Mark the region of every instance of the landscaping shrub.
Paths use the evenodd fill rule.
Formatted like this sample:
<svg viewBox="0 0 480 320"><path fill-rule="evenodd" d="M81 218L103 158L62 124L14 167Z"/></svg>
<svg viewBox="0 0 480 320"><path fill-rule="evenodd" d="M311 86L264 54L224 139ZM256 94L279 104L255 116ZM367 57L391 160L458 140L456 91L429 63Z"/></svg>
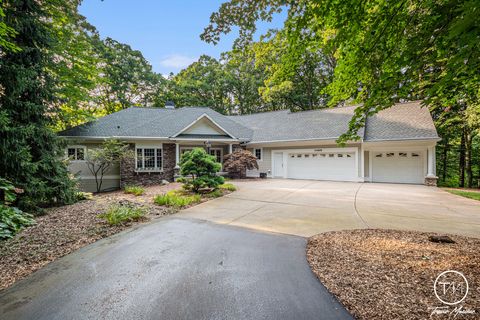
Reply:
<svg viewBox="0 0 480 320"><path fill-rule="evenodd" d="M233 184L229 183L225 183L221 185L220 184L219 188L224 190L233 191L231 192L236 191L236 187Z"/></svg>
<svg viewBox="0 0 480 320"><path fill-rule="evenodd" d="M211 192L206 194L207 197L212 198L217 198L223 196L223 194L221 190L217 189L218 190L215 190Z"/></svg>
<svg viewBox="0 0 480 320"><path fill-rule="evenodd" d="M111 225L115 225L126 222L139 220L145 216L146 212L143 208L139 207L135 207L124 205L112 205L104 214L100 214L99 217L104 219Z"/></svg>
<svg viewBox="0 0 480 320"><path fill-rule="evenodd" d="M250 152L242 149L238 149L232 153L225 156L225 160L223 166L224 171L228 172L229 177L236 178L246 178L246 170L258 169L257 158Z"/></svg>
<svg viewBox="0 0 480 320"><path fill-rule="evenodd" d="M163 205L172 207L179 208L185 207L194 203L197 203L201 201L201 196L197 194L191 195L187 195L181 192L182 191L177 191L173 190L168 192L164 194L158 195L154 198L154 203L158 205Z"/></svg>
<svg viewBox="0 0 480 320"><path fill-rule="evenodd" d="M140 195L144 194L145 190L143 187L139 186L125 186L124 191L127 194L132 194L136 196L140 196Z"/></svg>
<svg viewBox="0 0 480 320"><path fill-rule="evenodd" d="M76 199L77 201L86 200L92 200L93 198L93 194L90 192L84 192L78 191L80 192L76 192Z"/></svg>
<svg viewBox="0 0 480 320"><path fill-rule="evenodd" d="M2 240L13 237L14 235L24 227L34 224L35 222L32 215L24 212L17 208L10 205L16 201L16 193L21 193L23 190L15 188L12 183L5 179L0 178L0 239Z"/></svg>
<svg viewBox="0 0 480 320"><path fill-rule="evenodd" d="M215 189L220 185L224 183L224 178L216 175L221 169L221 164L217 162L215 157L210 155L202 148L196 148L183 154L180 163L180 174L184 177L180 181L184 182L184 189L197 193L203 189Z"/></svg>

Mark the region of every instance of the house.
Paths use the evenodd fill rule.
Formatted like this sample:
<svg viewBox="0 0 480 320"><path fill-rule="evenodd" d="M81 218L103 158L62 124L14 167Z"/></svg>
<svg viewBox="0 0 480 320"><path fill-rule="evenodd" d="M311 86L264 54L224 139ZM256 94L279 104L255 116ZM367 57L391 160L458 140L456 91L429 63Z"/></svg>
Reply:
<svg viewBox="0 0 480 320"><path fill-rule="evenodd" d="M403 183L435 185L437 179L435 175L435 145L439 139L429 111L417 102L397 104L368 118L364 129L359 132L361 140L348 143L343 147L336 144L336 139L347 131L349 121L354 114L355 106L296 112L285 110L238 116L226 116L205 107L182 107L150 108L132 107L62 132L60 136L67 138L69 143L66 153L72 158L69 169L80 177L82 188L93 191L95 183L84 160L88 149L97 147L104 139L114 138L127 142L135 154L135 158L124 162L108 171L104 178L104 189L117 188L126 184L153 184L164 180L173 180L182 153L196 147L204 147L221 162L224 155L239 147L248 149L258 158L259 170L248 171L248 176L258 176L261 172L272 178L308 179L343 181Z"/></svg>

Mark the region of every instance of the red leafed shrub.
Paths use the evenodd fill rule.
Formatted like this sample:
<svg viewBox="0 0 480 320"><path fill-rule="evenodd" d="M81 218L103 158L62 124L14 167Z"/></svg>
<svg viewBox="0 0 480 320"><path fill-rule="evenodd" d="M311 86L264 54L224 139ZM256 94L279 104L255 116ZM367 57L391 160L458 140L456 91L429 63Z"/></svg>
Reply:
<svg viewBox="0 0 480 320"><path fill-rule="evenodd" d="M223 167L224 171L228 172L229 176L232 178L246 178L246 170L259 169L256 157L250 152L242 149L238 149L231 154L227 154L224 158L224 162Z"/></svg>

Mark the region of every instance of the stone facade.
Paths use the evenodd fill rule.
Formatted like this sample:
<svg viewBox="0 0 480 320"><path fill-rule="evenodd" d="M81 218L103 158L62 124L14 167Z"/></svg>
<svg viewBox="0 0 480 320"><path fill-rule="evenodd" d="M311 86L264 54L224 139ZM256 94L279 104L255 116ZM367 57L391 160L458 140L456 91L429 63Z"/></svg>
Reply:
<svg viewBox="0 0 480 320"><path fill-rule="evenodd" d="M438 177L425 177L425 182L423 183L427 186L437 186L437 183Z"/></svg>
<svg viewBox="0 0 480 320"><path fill-rule="evenodd" d="M123 160L120 166L120 185L122 189L126 185L149 185L160 184L162 180L166 180L170 182L174 181L175 160L175 144L169 144L163 143L163 172L136 172L135 167L135 157ZM134 153L135 149L135 145L130 143L129 147Z"/></svg>

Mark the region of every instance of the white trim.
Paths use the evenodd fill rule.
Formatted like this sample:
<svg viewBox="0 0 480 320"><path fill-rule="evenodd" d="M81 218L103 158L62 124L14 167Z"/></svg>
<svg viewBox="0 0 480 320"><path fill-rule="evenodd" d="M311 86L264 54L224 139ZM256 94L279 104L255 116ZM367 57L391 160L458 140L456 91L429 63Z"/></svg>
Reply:
<svg viewBox="0 0 480 320"><path fill-rule="evenodd" d="M181 130L172 136L171 137L171 138L175 138L176 137L193 126L193 125L199 121L204 118L206 118L209 120L220 129L225 133L234 139L236 139L234 135L231 134L217 123L209 116L205 113L204 113L186 127Z"/></svg>
<svg viewBox="0 0 480 320"><path fill-rule="evenodd" d="M207 141L207 140L211 142L230 142L234 141L236 142L238 140L226 139L220 139L212 138L214 139L196 138L172 138L171 141Z"/></svg>
<svg viewBox="0 0 480 320"><path fill-rule="evenodd" d="M221 159L220 163L223 164L223 148L215 147L211 148L209 148L209 151L216 150L220 150L220 159Z"/></svg>
<svg viewBox="0 0 480 320"><path fill-rule="evenodd" d="M364 182L363 178L358 176L359 156L359 147L345 147L343 148L320 148L298 149L288 149L276 150L278 149L271 150L272 154L271 159L272 177L279 177L280 175L275 175L275 165L274 161L275 157L275 153L279 153L283 154L283 178L287 179L288 165L288 153L310 153L314 152L331 153L355 153L355 167L356 177L352 180L337 180L340 181L345 181Z"/></svg>
<svg viewBox="0 0 480 320"><path fill-rule="evenodd" d="M163 172L164 170L164 158L163 145L161 142L158 146L158 144L135 144L135 170L133 171L140 173L154 173ZM157 150L160 150L161 154L161 168L156 167L152 169L146 169L145 166L145 158L144 151L146 149L154 149L155 151L154 156L155 166L157 163ZM142 149L142 168L138 168L138 163L137 159L138 155L137 151L138 149Z"/></svg>
<svg viewBox="0 0 480 320"><path fill-rule="evenodd" d="M86 162L87 156L87 146L85 145L68 145L65 149L66 158L70 160L70 162L75 163L81 163ZM75 150L75 159L69 159L68 153L68 149L83 149L84 155L84 159L82 160L77 160L77 150Z"/></svg>

